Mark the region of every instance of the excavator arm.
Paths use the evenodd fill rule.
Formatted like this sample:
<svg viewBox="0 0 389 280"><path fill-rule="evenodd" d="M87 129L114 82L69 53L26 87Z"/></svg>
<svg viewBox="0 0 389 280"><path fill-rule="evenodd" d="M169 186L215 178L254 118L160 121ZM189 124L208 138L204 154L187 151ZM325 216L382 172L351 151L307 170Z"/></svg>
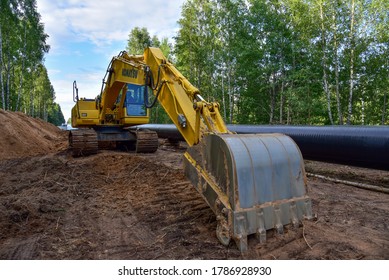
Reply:
<svg viewBox="0 0 389 280"><path fill-rule="evenodd" d="M171 63L167 61L160 49L156 48L146 48L144 55L144 59L147 66L146 74L149 78L149 86L155 89L155 94L166 112L177 127L190 147L197 144L204 134L209 133L230 133L227 128L225 123L220 114L219 109L219 104L215 102L211 103L205 101L200 95L199 90L190 83Z"/></svg>
<svg viewBox="0 0 389 280"><path fill-rule="evenodd" d="M158 146L158 140L155 132L137 130L135 135L125 128L132 125L147 123L149 118L145 115L130 114L132 104L126 99L135 93L145 102L133 105L150 108L158 100L189 146L184 155L184 168L185 174L213 211L217 218L216 235L223 245L228 245L233 239L242 252L248 249L248 236L256 235L260 242L265 242L267 230L274 229L279 233L283 232L284 226L291 224L298 226L303 218L312 218L311 201L307 194L306 178L303 161L299 148L291 138L282 134L254 134L236 135L228 130L219 110L220 106L217 102L208 102L202 98L198 89L194 86L167 60L158 48L147 48L142 56L131 56L124 52L113 58L108 67L100 97L96 100L78 99L78 90L74 83L74 95L77 103L72 110L72 126L83 128L70 133L69 142L75 156L96 153L101 143L113 142L118 143L136 141L136 152L154 152ZM155 97L151 105L148 98L149 91Z"/></svg>
<svg viewBox="0 0 389 280"><path fill-rule="evenodd" d="M120 97L121 92L126 92L129 84L134 85L143 86L145 79L145 66L142 56L129 56L126 52L122 51L118 56L113 57L107 69L106 74L103 80L103 85L99 100L100 100L100 105L99 122L102 124L108 124L112 123L117 124L121 124L120 119L124 116L123 112L125 96L123 93ZM115 117L111 115L115 113ZM118 100L119 96L121 100Z"/></svg>
<svg viewBox="0 0 389 280"><path fill-rule="evenodd" d="M216 232L218 239L227 246L232 238L242 252L248 249L247 237L255 233L260 242L265 242L267 229L275 229L279 233L283 232L284 226L291 224L297 227L302 219L312 217L311 200L307 195L306 178L303 161L300 150L292 139L285 135L279 134L256 134L236 135L228 131L219 111L219 104L205 101L200 95L199 90L195 87L167 60L158 48L147 48L144 54L144 61L146 65L146 82L153 90L154 94L182 135L186 142L190 146L184 156L184 166L186 175L214 212L218 222Z"/></svg>

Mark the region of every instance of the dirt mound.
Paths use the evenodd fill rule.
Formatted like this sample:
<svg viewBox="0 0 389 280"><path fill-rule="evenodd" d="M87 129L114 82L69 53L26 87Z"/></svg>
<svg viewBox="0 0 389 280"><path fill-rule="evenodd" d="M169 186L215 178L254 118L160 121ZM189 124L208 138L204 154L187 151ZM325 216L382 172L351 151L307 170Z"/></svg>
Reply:
<svg viewBox="0 0 389 280"><path fill-rule="evenodd" d="M57 127L40 119L30 117L23 113L19 112L13 112L5 111L0 109L0 160L43 154L57 151L62 149L65 147L66 143L67 132L61 130Z"/></svg>

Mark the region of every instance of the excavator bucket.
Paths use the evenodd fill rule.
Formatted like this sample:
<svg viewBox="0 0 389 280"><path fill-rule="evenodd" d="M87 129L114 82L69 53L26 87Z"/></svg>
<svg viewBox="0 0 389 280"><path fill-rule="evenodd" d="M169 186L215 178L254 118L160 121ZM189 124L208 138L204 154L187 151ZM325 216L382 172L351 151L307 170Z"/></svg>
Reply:
<svg viewBox="0 0 389 280"><path fill-rule="evenodd" d="M261 243L266 241L266 230L275 229L278 233L282 233L285 225L292 224L297 227L303 218L312 219L311 200L307 195L306 178L303 161L299 148L291 138L282 134L248 134L244 135L230 134L211 134L204 137L199 144L189 148L185 155L184 165L186 175L215 213L218 221L216 232L218 239L227 246L232 238L241 251L246 251L248 246L247 239L248 235L255 234Z"/></svg>

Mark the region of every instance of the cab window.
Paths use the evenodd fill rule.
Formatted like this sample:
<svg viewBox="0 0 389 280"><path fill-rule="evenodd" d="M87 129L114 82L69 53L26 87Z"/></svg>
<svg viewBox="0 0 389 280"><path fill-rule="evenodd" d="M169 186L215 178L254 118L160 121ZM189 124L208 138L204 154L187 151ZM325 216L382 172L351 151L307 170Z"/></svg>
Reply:
<svg viewBox="0 0 389 280"><path fill-rule="evenodd" d="M136 85L132 84L128 84L127 87L126 97L124 106L126 107L128 117L129 116L146 116L147 112L144 103L144 86Z"/></svg>

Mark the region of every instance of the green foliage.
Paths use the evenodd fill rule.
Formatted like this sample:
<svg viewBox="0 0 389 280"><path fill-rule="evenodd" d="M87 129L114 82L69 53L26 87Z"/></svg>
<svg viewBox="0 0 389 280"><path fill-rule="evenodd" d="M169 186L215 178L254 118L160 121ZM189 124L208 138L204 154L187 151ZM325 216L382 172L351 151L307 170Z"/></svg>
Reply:
<svg viewBox="0 0 389 280"><path fill-rule="evenodd" d="M155 43L155 37L153 42L147 29L148 28L144 28L134 27L136 28L132 29L129 35L127 49L129 53L134 54L143 54L144 49L152 45L152 43Z"/></svg>
<svg viewBox="0 0 389 280"><path fill-rule="evenodd" d="M54 105L50 107L49 111L48 112L48 122L49 122L57 126L61 125L61 124L65 123L65 121L60 105L56 103L54 103Z"/></svg>
<svg viewBox="0 0 389 280"><path fill-rule="evenodd" d="M167 38L165 37L159 40L157 36L155 35L151 38L147 28L142 28L136 27L132 29L129 35L127 50L133 54L143 54L145 48L150 47L157 47L161 49L164 55L168 58L170 57L172 47ZM171 123L170 119L161 105L157 102L155 106L150 109L150 123Z"/></svg>
<svg viewBox="0 0 389 280"><path fill-rule="evenodd" d="M36 0L24 0L20 1L10 0L0 0L0 56L1 60L0 65L0 88L1 94L0 105L4 110L22 111L34 117L39 117L47 121L51 113L59 109L58 104L54 103L55 97L55 93L48 77L46 68L43 64L44 54L48 52L50 48L46 41L48 36L44 31L44 27L40 20L40 16L37 11ZM62 112L55 112L56 115L62 115ZM60 117L50 118L53 120Z"/></svg>
<svg viewBox="0 0 389 280"><path fill-rule="evenodd" d="M194 85L198 87L206 99L219 101L226 121L233 123L306 124L318 125L335 123L342 124L348 121L354 124L388 124L389 48L389 37L388 2L383 0L352 0L348 1L330 0L237 0L188 0L183 5L174 52L178 68Z"/></svg>

